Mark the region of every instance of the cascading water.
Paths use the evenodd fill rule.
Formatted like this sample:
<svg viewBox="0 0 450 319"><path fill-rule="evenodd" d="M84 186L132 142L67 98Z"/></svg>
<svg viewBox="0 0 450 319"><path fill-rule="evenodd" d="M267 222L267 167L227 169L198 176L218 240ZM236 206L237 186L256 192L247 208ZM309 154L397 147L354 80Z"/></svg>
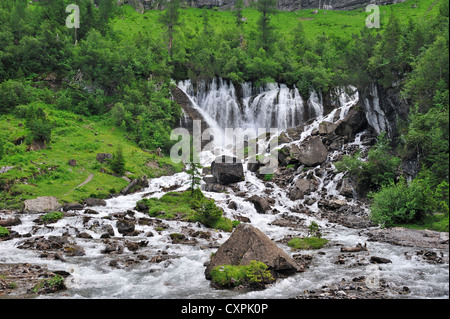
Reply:
<svg viewBox="0 0 450 319"><path fill-rule="evenodd" d="M343 278L351 278L371 275L365 265L336 265L341 246L353 246L357 243L367 242L368 238L358 229L347 228L321 218L317 202L322 196L341 199L336 187L343 174L333 175L323 171L318 167L309 169L319 183L318 190L309 195L314 203L307 203L305 199L293 201L288 196L286 190L274 184L263 181L250 171L245 170L245 179L226 193L204 192L206 196L213 198L223 210L225 216L234 219L239 215L251 219L251 224L261 230L287 252L294 254L281 240L290 236L305 236L309 221L315 221L323 228L323 236L331 241L319 252L313 251L303 252L314 256L311 266L306 271L276 282L264 290L251 292L220 290L213 289L204 275L205 263L216 250L231 234L223 232L212 232L204 226L175 220L154 224L137 224L136 229L142 232L133 237L120 235L115 222L109 218L111 214L131 210L135 219L146 219L148 215L134 210L137 201L146 197L160 197L170 189L180 191L188 188L189 176L185 172L149 180L149 187L140 192L106 200L107 206L91 207L99 213L95 215L77 212L58 221L50 227L37 227L33 221L37 215L27 214L21 215L22 224L11 228L19 233L45 237L69 234L86 252L85 256L71 257L64 263L59 260L47 260L40 257L38 251L17 248L25 238L18 238L0 243L0 263L19 263L46 264L49 269L65 270L73 274L66 279L68 290L56 295L41 296L41 298L276 298L292 298L308 290L319 290L323 286L337 283ZM219 78L207 84L199 84L195 90L190 81L179 82L179 87L185 92L203 114L211 127L221 129L228 126L249 128L279 125L280 131L304 123L305 105L314 112L315 120L303 130L299 139L286 144L301 146L301 142L311 135L323 121L335 122L344 118L349 110L358 100L358 95L341 94L338 107L328 114L324 115L320 95L313 93L305 103L296 90L275 84L256 89L249 83L242 84L242 96L238 97L234 86ZM368 242L369 254L382 256L393 261L378 268L379 276L393 287L408 286L411 291L408 295L393 295L394 298L449 298L448 263L430 264L415 257L417 249L376 242ZM101 253L105 246L99 229L108 225L113 228L115 236L111 239L134 242L147 241L147 245L139 249L137 254L125 248L122 254L112 255ZM197 238L198 243L194 245L173 244L168 234L186 232L187 228L197 231L210 231L211 240ZM253 205L245 198L268 193L273 200L273 214L259 214ZM274 222L283 218L301 218L297 228L279 226ZM215 157L205 150L201 156L203 166L208 166ZM360 141L363 131L348 146L366 148ZM148 260L152 256L166 256L171 257L155 263ZM127 260L142 256L140 263L127 266ZM300 204L308 208L310 213L304 214L295 210ZM93 239L77 238L80 231L88 233ZM112 267L112 262L119 260L120 267ZM329 154L329 159L333 159L339 152ZM232 200L235 204L233 208L228 207ZM0 212L1 219L9 217ZM351 201L348 205L360 205ZM448 259L448 248L444 257Z"/></svg>

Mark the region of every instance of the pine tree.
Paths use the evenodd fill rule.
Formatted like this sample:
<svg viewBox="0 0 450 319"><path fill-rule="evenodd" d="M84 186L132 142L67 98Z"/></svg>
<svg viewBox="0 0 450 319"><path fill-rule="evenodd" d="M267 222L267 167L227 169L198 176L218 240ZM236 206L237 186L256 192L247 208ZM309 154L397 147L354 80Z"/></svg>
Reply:
<svg viewBox="0 0 450 319"><path fill-rule="evenodd" d="M269 51L273 42L275 42L275 37L273 32L274 28L270 23L270 16L277 12L276 5L277 7L277 0L259 0L257 4L257 8L261 15L260 19L258 21L259 30L260 32L259 47L262 47L265 51Z"/></svg>
<svg viewBox="0 0 450 319"><path fill-rule="evenodd" d="M179 18L180 0L167 0L165 4L167 8L165 12L158 18L159 22L163 24L167 28L168 42L168 50L170 55L172 55L173 40L173 36L175 31L175 27L179 25Z"/></svg>
<svg viewBox="0 0 450 319"><path fill-rule="evenodd" d="M125 159L123 155L123 151L121 145L119 145L116 151L113 155L113 157L111 161L110 162L110 166L114 173L115 173L121 176L125 174Z"/></svg>
<svg viewBox="0 0 450 319"><path fill-rule="evenodd" d="M192 159L189 165L189 169L186 171L190 176L189 183L191 187L191 196L193 196L196 188L196 186L200 185L201 180L200 176L200 172L199 170L203 167L198 163L197 163L193 160Z"/></svg>

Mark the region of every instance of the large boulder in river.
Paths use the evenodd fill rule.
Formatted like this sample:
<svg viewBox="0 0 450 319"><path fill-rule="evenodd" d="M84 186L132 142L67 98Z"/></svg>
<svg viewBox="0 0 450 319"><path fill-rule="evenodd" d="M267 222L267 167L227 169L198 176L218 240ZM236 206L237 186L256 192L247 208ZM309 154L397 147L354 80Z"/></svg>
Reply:
<svg viewBox="0 0 450 319"><path fill-rule="evenodd" d="M45 196L47 197L39 197L35 199L25 200L24 203L24 211L30 213L42 213L47 212L58 211L61 207L61 206L58 202L57 198L49 196Z"/></svg>
<svg viewBox="0 0 450 319"><path fill-rule="evenodd" d="M316 191L319 185L319 183L316 179L298 178L293 187L290 189L289 196L290 199L293 200L303 199L305 195L309 195L312 192Z"/></svg>
<svg viewBox="0 0 450 319"><path fill-rule="evenodd" d="M314 136L304 142L300 145L299 156L299 161L303 164L307 166L314 166L319 165L326 161L328 153L327 149L323 144L319 136Z"/></svg>
<svg viewBox="0 0 450 319"><path fill-rule="evenodd" d="M271 210L271 207L267 200L257 195L254 195L249 198L245 200L252 203L253 203L257 212L260 214L264 214Z"/></svg>
<svg viewBox="0 0 450 319"><path fill-rule="evenodd" d="M263 233L258 229L248 224L239 224L226 242L222 244L212 258L205 271L205 275L207 279L211 279L210 271L215 267L222 265L241 265L245 266L249 265L252 260L260 261L267 265L268 269L276 273L281 273L287 275L292 274L298 270L299 266L294 260Z"/></svg>
<svg viewBox="0 0 450 319"><path fill-rule="evenodd" d="M236 157L232 157L223 155L218 157L212 162L211 167L211 172L216 182L223 185L227 185L231 183L239 182L244 180L244 173L243 166L240 160L239 161Z"/></svg>

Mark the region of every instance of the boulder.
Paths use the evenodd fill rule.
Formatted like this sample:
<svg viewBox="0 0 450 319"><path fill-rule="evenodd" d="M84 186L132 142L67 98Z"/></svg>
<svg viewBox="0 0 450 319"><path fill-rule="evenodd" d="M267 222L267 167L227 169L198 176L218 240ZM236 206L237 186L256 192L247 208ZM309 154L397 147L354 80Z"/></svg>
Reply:
<svg viewBox="0 0 450 319"><path fill-rule="evenodd" d="M146 175L144 175L130 182L130 184L123 189L120 193L123 195L127 195L133 193L142 189L149 186L148 179Z"/></svg>
<svg viewBox="0 0 450 319"><path fill-rule="evenodd" d="M97 161L101 163L107 162L109 160L113 158L112 154L106 153L98 153L96 157Z"/></svg>
<svg viewBox="0 0 450 319"><path fill-rule="evenodd" d="M133 222L125 220L119 220L121 221L117 221L116 226L117 228L119 233L125 235L129 233L132 233L135 229L135 225Z"/></svg>
<svg viewBox="0 0 450 319"><path fill-rule="evenodd" d="M75 159L71 159L68 161L68 165L74 167L77 165L77 161Z"/></svg>
<svg viewBox="0 0 450 319"><path fill-rule="evenodd" d="M299 161L303 164L307 166L314 166L319 165L326 161L328 153L327 149L323 144L319 136L314 136L301 144L299 151Z"/></svg>
<svg viewBox="0 0 450 319"><path fill-rule="evenodd" d="M305 195L307 195L311 193L312 192L316 191L319 185L319 182L314 179L299 178L291 189L289 195L289 199L294 200L303 199Z"/></svg>
<svg viewBox="0 0 450 319"><path fill-rule="evenodd" d="M216 182L223 185L227 185L231 183L239 182L244 180L244 172L242 163L235 157L232 157L223 155L223 156L218 157L212 162L211 167L211 172L214 177Z"/></svg>
<svg viewBox="0 0 450 319"><path fill-rule="evenodd" d="M84 204L88 206L106 206L106 201L102 199L94 198L88 198L84 200Z"/></svg>
<svg viewBox="0 0 450 319"><path fill-rule="evenodd" d="M61 207L56 198L51 196L47 196L45 197L39 197L35 199L25 200L24 203L24 211L30 213L44 213L54 211L58 211Z"/></svg>
<svg viewBox="0 0 450 319"><path fill-rule="evenodd" d="M69 203L67 204L66 204L62 207L63 211L68 212L66 211L75 210L81 210L85 207L82 204L78 203Z"/></svg>
<svg viewBox="0 0 450 319"><path fill-rule="evenodd" d="M276 273L287 275L292 274L298 271L299 267L297 263L262 232L258 229L248 224L239 224L227 241L222 244L212 258L209 264L205 270L205 278L211 279L210 273L213 268L220 265L249 265L252 260L260 261L267 265L268 269Z"/></svg>
<svg viewBox="0 0 450 319"><path fill-rule="evenodd" d="M367 119L365 114L363 110L351 108L343 120L341 120L336 123L336 127L334 131L337 135L344 136L352 136L361 131L365 129L368 125Z"/></svg>
<svg viewBox="0 0 450 319"><path fill-rule="evenodd" d="M335 129L336 129L337 125L331 122L324 121L319 124L319 134L329 134L334 133Z"/></svg>
<svg viewBox="0 0 450 319"><path fill-rule="evenodd" d="M271 207L267 200L257 195L254 195L249 198L245 200L254 204L255 208L259 214L264 214L271 210Z"/></svg>

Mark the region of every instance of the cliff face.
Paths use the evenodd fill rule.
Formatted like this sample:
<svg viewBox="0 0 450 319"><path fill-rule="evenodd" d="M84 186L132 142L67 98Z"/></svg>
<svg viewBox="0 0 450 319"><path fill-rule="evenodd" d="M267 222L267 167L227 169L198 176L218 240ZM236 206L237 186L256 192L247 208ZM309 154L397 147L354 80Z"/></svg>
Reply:
<svg viewBox="0 0 450 319"><path fill-rule="evenodd" d="M404 0L377 0L379 1L371 0L278 0L278 9L284 11L293 11L303 9L315 9L338 10L350 10L367 6L368 4L375 3L379 5L386 5L406 1ZM234 7L236 0L182 0L185 4L185 5L198 8L212 8L216 7L223 11ZM154 9L158 7L158 0L120 0L121 2L147 9ZM248 6L253 2L257 2L257 0L244 0L244 5Z"/></svg>

